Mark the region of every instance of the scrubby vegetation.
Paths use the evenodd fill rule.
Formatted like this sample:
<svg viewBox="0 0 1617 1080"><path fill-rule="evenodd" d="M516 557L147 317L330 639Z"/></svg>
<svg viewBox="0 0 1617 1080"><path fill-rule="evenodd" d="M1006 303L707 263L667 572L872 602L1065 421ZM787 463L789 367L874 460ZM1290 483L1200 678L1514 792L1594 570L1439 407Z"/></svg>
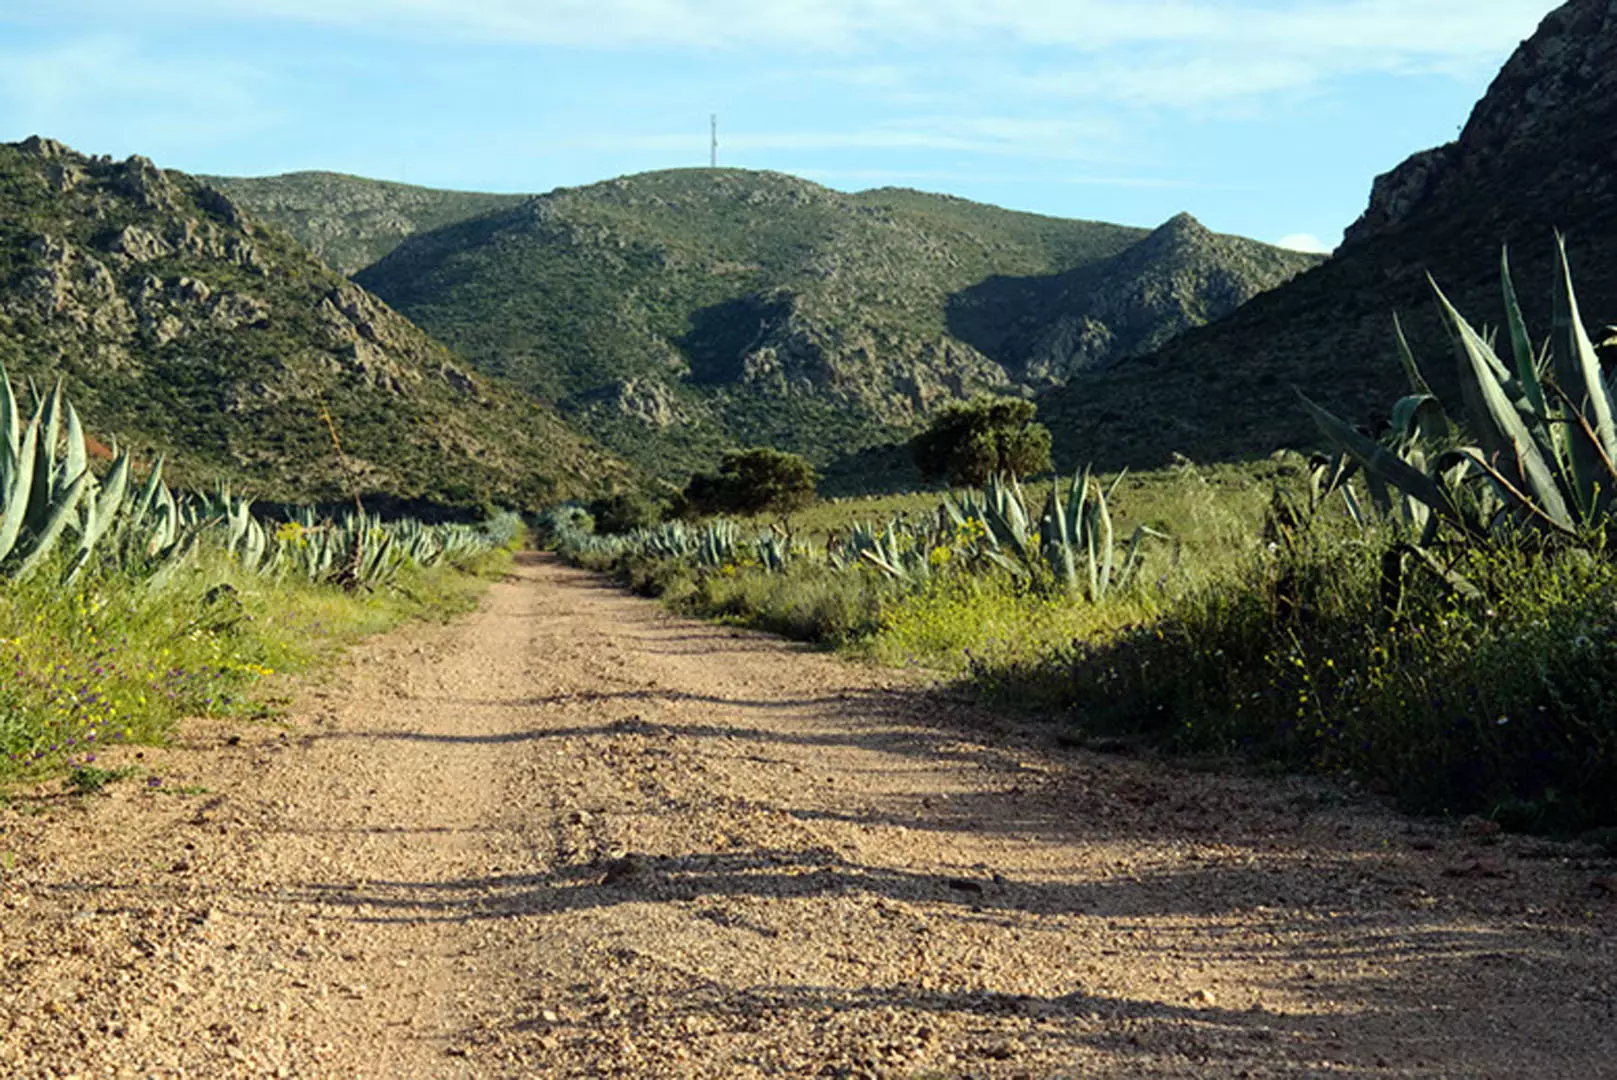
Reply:
<svg viewBox="0 0 1617 1080"><path fill-rule="evenodd" d="M460 610L477 591L466 571L493 568L522 534L520 519L510 513L481 526L381 521L358 511L335 521L304 510L279 523L259 520L250 501L223 490L202 497L174 491L163 481L161 463L139 477L126 450L97 474L78 415L59 387L39 400L25 424L7 380L0 376L0 781L66 768L94 777L97 751L114 742L160 740L182 716L253 711L262 707L247 691L275 672L302 667L357 635L382 629L407 617Z"/></svg>
<svg viewBox="0 0 1617 1080"><path fill-rule="evenodd" d="M476 374L464 361L323 264L277 229L265 227L198 180L136 157L115 164L36 137L20 144L0 144L0 360L15 377L48 387L61 379L102 442L116 440L145 462L164 457L172 480L198 491L226 481L287 502L334 502L358 488L373 501L459 510L587 496L626 476L625 468L567 427L551 407ZM327 417L340 429L348 457L339 461L327 436Z"/></svg>
<svg viewBox="0 0 1617 1080"><path fill-rule="evenodd" d="M944 196L889 189L848 195L785 175L725 169L689 169L644 174L546 194L516 206L413 236L355 279L480 367L560 404L569 419L641 468L671 481L714 468L727 447L765 445L802 454L820 468L842 455L908 435L938 406L981 389L1046 386L1080 367L1115 360L1231 310L1245 299L1318 263L1318 258L1209 232L1185 218L1156 231L1013 212Z"/></svg>
<svg viewBox="0 0 1617 1080"><path fill-rule="evenodd" d="M912 454L922 476L930 480L946 479L953 485L984 486L995 475L1025 476L1048 472L1051 467L1051 436L1047 428L1035 422L1036 404L1026 400L980 395L972 400L948 405L912 441Z"/></svg>
<svg viewBox="0 0 1617 1080"><path fill-rule="evenodd" d="M767 514L785 516L812 503L815 497L816 474L811 464L799 455L765 448L727 451L717 473L704 473L695 475L683 490L680 509L683 513L701 516L727 513L745 515Z"/></svg>
<svg viewBox="0 0 1617 1080"><path fill-rule="evenodd" d="M1505 275L1511 363L1449 307L1468 409L1463 425L1448 416L1405 349L1413 393L1392 410L1393 425L1376 441L1317 408L1314 415L1341 452L1336 459L1280 457L1257 467L1203 471L1191 466L1106 485L1087 475L1025 490L1009 479L944 497L909 496L906 509L872 526L849 516L874 505L826 505L804 517L813 525L793 544L779 533L727 521L600 539L560 514L552 518L551 540L567 555L690 609L849 649L883 661L951 671L997 701L1061 717L1074 738L1129 736L1178 752L1333 774L1396 797L1406 807L1436 814L1484 814L1511 828L1570 833L1617 825L1617 568L1610 555L1617 454L1613 405L1563 267L1554 333L1535 348Z"/></svg>

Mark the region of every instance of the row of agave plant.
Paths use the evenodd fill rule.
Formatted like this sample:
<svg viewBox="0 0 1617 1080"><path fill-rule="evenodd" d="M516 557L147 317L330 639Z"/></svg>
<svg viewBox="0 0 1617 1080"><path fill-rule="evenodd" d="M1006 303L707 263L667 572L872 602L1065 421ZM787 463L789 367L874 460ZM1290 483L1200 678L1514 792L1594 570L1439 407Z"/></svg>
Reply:
<svg viewBox="0 0 1617 1080"><path fill-rule="evenodd" d="M136 483L130 451L118 452L103 476L95 473L81 419L58 385L40 396L26 425L8 376L0 368L0 583L22 581L57 566L65 585L92 567L106 568L159 589L207 543L215 543L246 570L270 574L292 574L349 588L374 587L390 580L406 565L428 566L470 555L508 541L521 522L513 515L486 525L429 525L411 520L388 523L359 511L337 521L321 520L307 508L273 531L254 515L251 499L234 495L226 487L201 495L176 492L163 480L163 462L157 461L143 482Z"/></svg>
<svg viewBox="0 0 1617 1080"><path fill-rule="evenodd" d="M779 529L748 533L734 521L722 519L699 525L676 520L622 534L596 534L591 520L583 509L569 505L551 509L540 517L540 530L550 536L557 549L570 559L593 559L609 562L631 555L688 562L697 567L710 570L751 563L773 570L783 570L792 560L805 554L805 549L792 543Z"/></svg>
<svg viewBox="0 0 1617 1080"><path fill-rule="evenodd" d="M1413 558L1463 594L1475 591L1434 554L1434 548L1452 544L1515 545L1527 537L1558 544L1605 543L1617 519L1617 400L1579 311L1563 237L1558 237L1551 335L1536 347L1522 313L1506 254L1500 259L1509 363L1499 355L1496 334L1477 330L1432 282L1444 322L1456 349L1464 410L1457 422L1433 392L1399 326L1396 338L1410 390L1393 408L1389 429L1375 439L1304 397L1304 404L1340 456L1328 486L1340 491L1361 526L1375 518L1390 525L1401 538L1392 555ZM1362 507L1347 481L1360 472L1372 506Z"/></svg>
<svg viewBox="0 0 1617 1080"><path fill-rule="evenodd" d="M565 558L611 562L629 556L685 561L705 571L750 564L778 573L797 561L819 559L839 570L865 568L906 586L923 587L946 567L1001 570L1029 584L1048 583L1076 598L1098 601L1131 585L1138 576L1145 540L1163 535L1141 525L1120 549L1108 500L1117 485L1107 488L1085 469L1066 483L1055 483L1039 512L1016 478L992 478L982 491L970 490L945 496L935 513L919 520L899 516L882 523L860 523L829 539L822 550L797 542L780 528L750 533L726 518L699 525L676 521L619 535L596 535L584 513L575 507L554 508L541 520L541 527Z"/></svg>
<svg viewBox="0 0 1617 1080"><path fill-rule="evenodd" d="M921 522L893 521L883 527L857 526L828 552L831 564L844 567L856 561L867 562L894 580L912 584L926 583L938 569L960 560L970 565L996 567L1025 582L1048 581L1067 594L1095 602L1130 586L1138 576L1145 539L1167 537L1145 526L1138 526L1121 552L1118 547L1109 500L1121 476L1108 489L1084 468L1065 485L1055 482L1037 515L1016 478L993 477L982 491L970 490L945 496L933 519Z"/></svg>

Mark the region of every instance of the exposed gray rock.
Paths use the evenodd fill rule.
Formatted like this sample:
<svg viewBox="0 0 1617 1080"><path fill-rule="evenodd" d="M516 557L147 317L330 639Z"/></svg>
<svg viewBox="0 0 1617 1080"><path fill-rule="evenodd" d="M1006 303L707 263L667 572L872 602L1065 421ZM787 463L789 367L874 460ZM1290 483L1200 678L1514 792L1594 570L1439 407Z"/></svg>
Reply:
<svg viewBox="0 0 1617 1080"><path fill-rule="evenodd" d="M1375 181L1367 211L1346 231L1345 242L1353 245L1400 226L1422 210L1463 194L1467 187L1496 174L1501 160L1520 161L1537 152L1537 172L1543 177L1570 169L1590 193L1617 191L1617 141L1592 118L1610 114L1617 99L1617 0L1573 0L1547 15L1534 35L1509 58L1455 142L1415 155ZM1569 117L1587 118L1569 127Z"/></svg>
<svg viewBox="0 0 1617 1080"><path fill-rule="evenodd" d="M102 262L60 237L40 235L32 241L30 250L39 257L36 265L24 273L20 293L40 317L65 320L79 331L110 336L129 332L136 322L133 310L121 294L115 277Z"/></svg>
<svg viewBox="0 0 1617 1080"><path fill-rule="evenodd" d="M107 246L109 251L123 255L137 263L144 263L173 255L174 249L168 242L148 230L137 225L127 225L112 236Z"/></svg>
<svg viewBox="0 0 1617 1080"><path fill-rule="evenodd" d="M66 146L58 141L36 135L32 135L17 145L22 152L39 157L48 161L73 154Z"/></svg>
<svg viewBox="0 0 1617 1080"><path fill-rule="evenodd" d="M672 390L655 378L626 379L614 385L605 399L607 406L623 416L653 429L667 429L688 419L688 413L681 408Z"/></svg>

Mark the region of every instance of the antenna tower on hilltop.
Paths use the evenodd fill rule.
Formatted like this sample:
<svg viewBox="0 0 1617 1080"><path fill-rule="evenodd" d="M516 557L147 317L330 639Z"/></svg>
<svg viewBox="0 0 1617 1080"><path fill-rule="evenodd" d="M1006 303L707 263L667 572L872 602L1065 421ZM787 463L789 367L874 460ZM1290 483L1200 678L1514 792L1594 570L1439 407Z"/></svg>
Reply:
<svg viewBox="0 0 1617 1080"><path fill-rule="evenodd" d="M717 169L718 154L717 113L711 115L710 119L711 133L710 166Z"/></svg>

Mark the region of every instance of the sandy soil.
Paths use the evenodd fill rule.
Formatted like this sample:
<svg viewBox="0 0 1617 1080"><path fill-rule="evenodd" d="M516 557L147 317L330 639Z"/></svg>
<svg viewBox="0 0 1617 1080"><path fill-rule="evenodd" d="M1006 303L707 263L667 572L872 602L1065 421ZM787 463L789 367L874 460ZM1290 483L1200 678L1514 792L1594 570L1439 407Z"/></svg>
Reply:
<svg viewBox="0 0 1617 1080"><path fill-rule="evenodd" d="M471 618L375 640L323 685L301 689L287 724L195 723L175 747L143 753L161 788L130 780L95 798L41 793L0 816L0 1077L311 1077L1617 1077L1617 866L1588 850L1403 818L1313 784L1191 773L1159 762L1061 749L900 673L862 668L770 638L679 618L542 557L529 556Z"/></svg>

